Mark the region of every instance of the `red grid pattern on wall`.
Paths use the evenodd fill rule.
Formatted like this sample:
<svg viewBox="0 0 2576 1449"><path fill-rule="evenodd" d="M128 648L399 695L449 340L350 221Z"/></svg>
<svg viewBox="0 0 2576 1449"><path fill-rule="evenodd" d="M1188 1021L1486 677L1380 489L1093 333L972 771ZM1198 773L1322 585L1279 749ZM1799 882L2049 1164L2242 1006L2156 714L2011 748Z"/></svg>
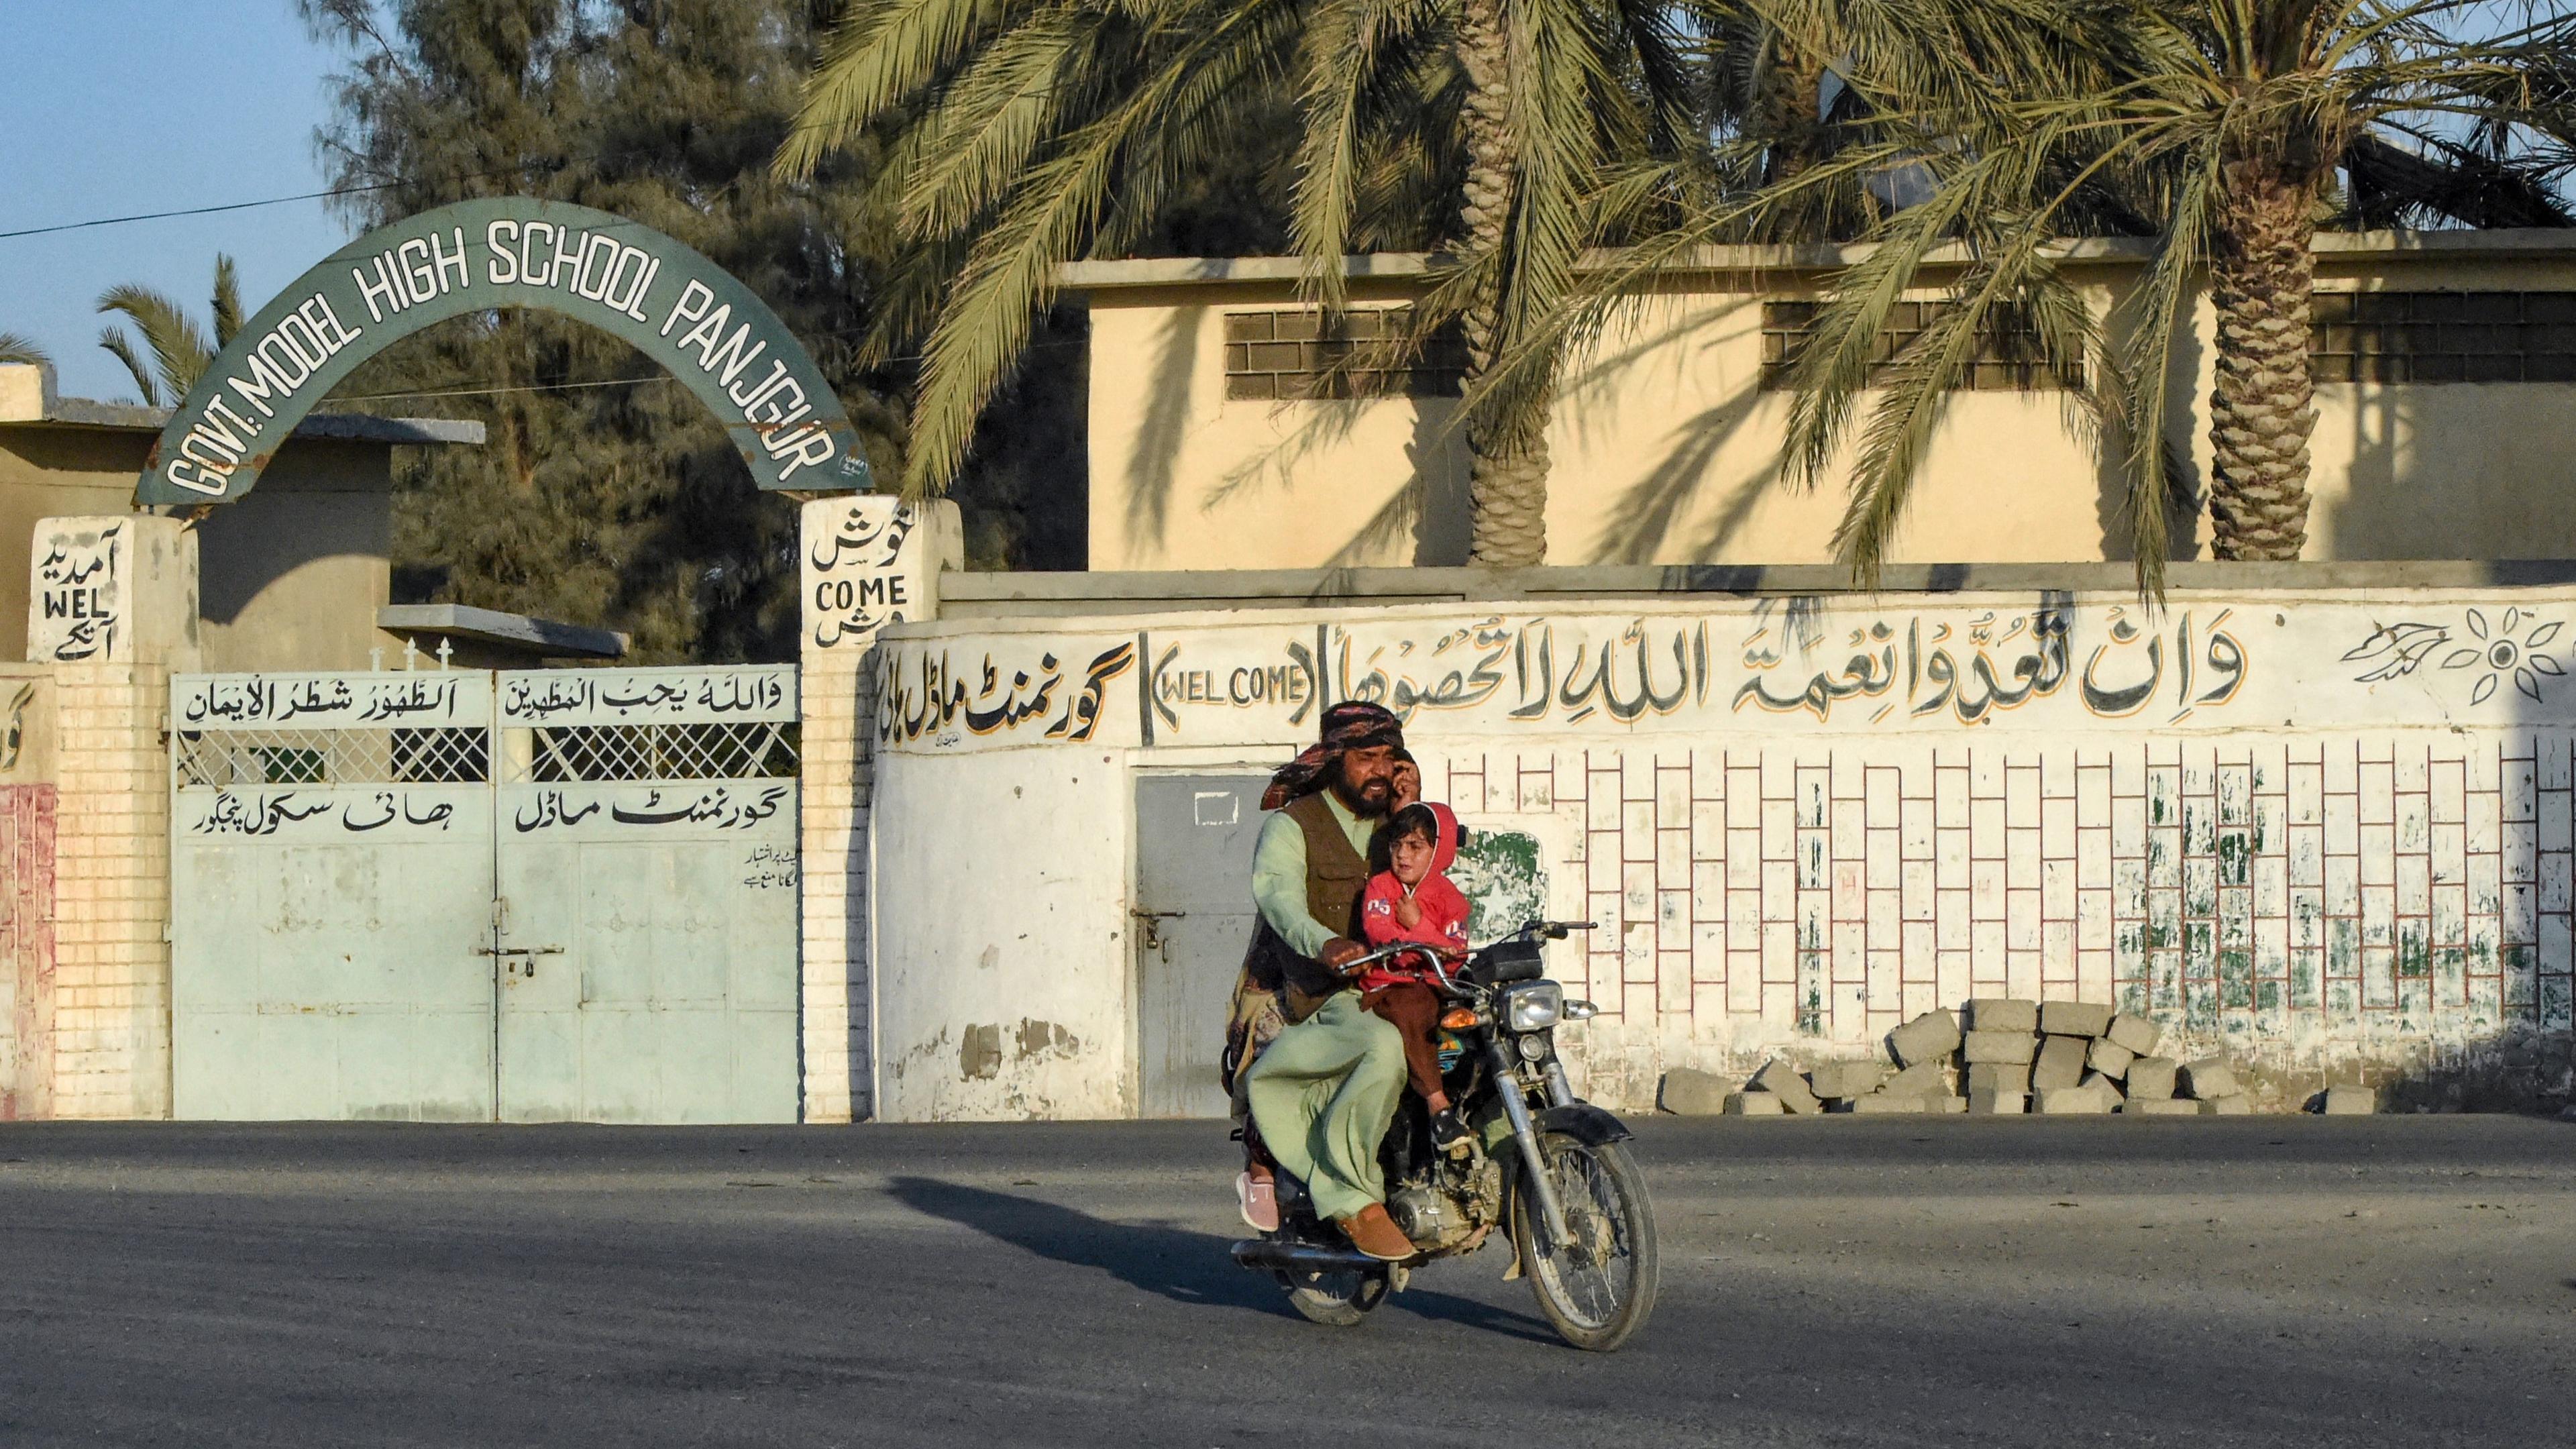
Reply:
<svg viewBox="0 0 2576 1449"><path fill-rule="evenodd" d="M2473 1021L2568 1027L2576 944L2576 750L2568 739L2513 739L2499 752L2453 751L2399 737L2303 746L2156 741L2096 749L1962 748L1747 750L1618 749L1461 755L1449 762L1449 798L1489 818L1551 813L1579 824L1579 869L1586 910L1600 925L1584 949L1582 990L1612 1016L1685 1024L1759 1018L1786 1032L1868 1041L1915 1013L1985 994L2111 1000L2210 1030L2296 1031L2469 1012Z"/></svg>
<svg viewBox="0 0 2576 1449"><path fill-rule="evenodd" d="M10 1013L10 1030L0 1044L0 1121L51 1116L52 1014L55 964L54 913L57 790L50 784L0 786L0 986L6 986L5 1007Z"/></svg>

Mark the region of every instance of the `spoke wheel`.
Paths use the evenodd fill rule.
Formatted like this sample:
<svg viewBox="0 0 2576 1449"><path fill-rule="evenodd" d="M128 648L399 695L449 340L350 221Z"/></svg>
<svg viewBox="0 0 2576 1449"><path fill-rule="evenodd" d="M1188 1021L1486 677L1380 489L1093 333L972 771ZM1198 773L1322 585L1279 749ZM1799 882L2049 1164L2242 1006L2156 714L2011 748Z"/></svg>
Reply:
<svg viewBox="0 0 2576 1449"><path fill-rule="evenodd" d="M1289 1291L1291 1306L1302 1316L1318 1324L1335 1327L1355 1327L1386 1297L1391 1283L1387 1271L1354 1269L1329 1272L1282 1272L1277 1275Z"/></svg>
<svg viewBox="0 0 2576 1449"><path fill-rule="evenodd" d="M1651 1315L1659 1280L1653 1216L1641 1173L1619 1143L1591 1146L1563 1133L1546 1133L1540 1143L1567 1219L1568 1242L1541 1244L1547 1234L1524 1177L1519 1179L1512 1221L1513 1239L1544 1315L1565 1341L1581 1349L1606 1352L1620 1347Z"/></svg>

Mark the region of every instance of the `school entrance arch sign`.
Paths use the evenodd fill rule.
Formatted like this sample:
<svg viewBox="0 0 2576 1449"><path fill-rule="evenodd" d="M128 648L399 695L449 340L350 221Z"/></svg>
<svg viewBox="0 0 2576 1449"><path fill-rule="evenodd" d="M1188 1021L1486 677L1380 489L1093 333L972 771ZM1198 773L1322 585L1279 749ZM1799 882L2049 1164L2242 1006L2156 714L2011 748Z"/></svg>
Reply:
<svg viewBox="0 0 2576 1449"><path fill-rule="evenodd" d="M212 362L165 427L137 484L138 504L203 506L244 496L296 424L358 365L395 342L449 317L508 308L547 310L622 338L668 371L718 417L763 490L865 491L872 479L845 411L811 356L766 304L703 255L650 227L595 209L528 198L492 198L453 203L371 231L304 273L249 321Z"/></svg>

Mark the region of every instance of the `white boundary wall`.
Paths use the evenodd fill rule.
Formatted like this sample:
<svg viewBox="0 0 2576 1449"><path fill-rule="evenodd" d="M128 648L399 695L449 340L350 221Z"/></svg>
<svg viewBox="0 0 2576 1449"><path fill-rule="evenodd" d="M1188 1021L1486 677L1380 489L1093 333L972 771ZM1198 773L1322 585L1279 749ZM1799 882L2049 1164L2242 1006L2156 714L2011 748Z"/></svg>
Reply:
<svg viewBox="0 0 2576 1449"><path fill-rule="evenodd" d="M940 571L962 563L962 533L954 503L903 504L889 495L840 495L806 503L800 518L802 777L800 806L802 1058L806 1121L847 1121L870 1116L873 1094L869 920L873 734L865 727L874 639L888 624L935 615Z"/></svg>
<svg viewBox="0 0 2576 1449"><path fill-rule="evenodd" d="M1430 790L1476 825L1525 831L1543 844L1551 909L1603 923L1554 968L1604 1012L1568 1044L1596 1099L1639 1108L1670 1066L1746 1072L1770 1054L1857 1054L1910 1014L1985 994L2109 1000L2162 1017L2187 1049L2227 1049L2282 1106L2331 1077L2506 1083L2525 1097L2564 1092L2571 1007L2571 834L2576 832L2576 589L2179 591L2157 612L2124 595L1628 599L1533 606L1434 605L905 623L878 644L872 874L878 1114L891 1119L1121 1116L1135 1109L1131 949L1127 940L1136 771L1270 768L1311 737L1317 700L1376 697L1403 713ZM968 1029L1001 1027L1000 1072L960 1069Z"/></svg>

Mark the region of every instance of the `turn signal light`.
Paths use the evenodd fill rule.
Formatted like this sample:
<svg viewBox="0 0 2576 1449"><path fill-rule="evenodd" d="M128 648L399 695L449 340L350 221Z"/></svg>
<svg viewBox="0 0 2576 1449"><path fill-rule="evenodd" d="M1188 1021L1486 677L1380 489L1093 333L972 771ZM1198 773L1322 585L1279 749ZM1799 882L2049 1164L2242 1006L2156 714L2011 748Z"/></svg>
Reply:
<svg viewBox="0 0 2576 1449"><path fill-rule="evenodd" d="M1466 1007L1454 1007L1445 1012L1440 1019L1439 1024L1442 1028L1450 1030L1465 1030L1473 1028L1477 1023L1477 1017L1473 1009Z"/></svg>

